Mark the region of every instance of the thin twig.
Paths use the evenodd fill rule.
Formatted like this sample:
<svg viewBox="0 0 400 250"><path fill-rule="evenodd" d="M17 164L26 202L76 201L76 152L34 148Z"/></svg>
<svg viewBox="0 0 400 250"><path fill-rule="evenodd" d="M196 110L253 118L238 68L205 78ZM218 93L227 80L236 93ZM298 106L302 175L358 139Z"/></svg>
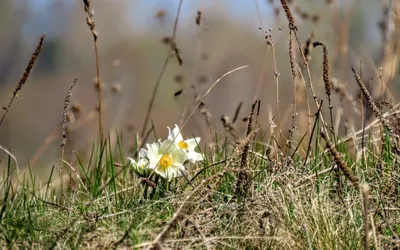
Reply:
<svg viewBox="0 0 400 250"><path fill-rule="evenodd" d="M368 184L366 184L361 187L361 188L363 199L363 209L364 229L364 250L369 250L369 196L370 188Z"/></svg>
<svg viewBox="0 0 400 250"><path fill-rule="evenodd" d="M171 45L167 56L165 60L161 71L158 77L149 102L146 115L142 129L140 135L142 139L145 134L146 130L150 117L155 100L156 95L162 79L166 70L168 64L171 57L171 54L174 53L173 45L172 47ZM171 39L172 44L176 44L174 43L177 31L178 22L182 5L183 1L184 0L180 0L179 3L176 16Z"/></svg>
<svg viewBox="0 0 400 250"><path fill-rule="evenodd" d="M102 146L104 137L103 131L102 116L102 87L100 77L100 70L99 59L98 46L97 41L99 37L98 34L95 29L95 21L93 20L94 12L91 8L91 0L83 0L85 9L85 11L87 14L87 24L89 27L92 34L94 46L95 55L96 73L96 82L98 97L98 108L99 118L98 122L99 128L100 143Z"/></svg>
<svg viewBox="0 0 400 250"><path fill-rule="evenodd" d="M59 169L59 174L61 189L61 193L63 190L62 183L63 183L62 179L63 171L63 163L64 157L65 147L67 140L67 120L68 110L70 102L70 99L72 95L74 89L78 81L79 80L75 78L73 81L72 85L70 87L64 102L63 116L62 125L62 141L60 145L61 149L61 155Z"/></svg>

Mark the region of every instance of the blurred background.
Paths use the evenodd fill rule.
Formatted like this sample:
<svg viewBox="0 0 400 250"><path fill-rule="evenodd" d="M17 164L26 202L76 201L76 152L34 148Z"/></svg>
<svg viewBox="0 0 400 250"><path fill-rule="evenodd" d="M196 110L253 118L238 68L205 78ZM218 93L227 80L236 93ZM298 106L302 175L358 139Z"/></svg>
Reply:
<svg viewBox="0 0 400 250"><path fill-rule="evenodd" d="M168 128L180 123L183 111L190 114L196 105L193 85L198 95L202 94L219 78L228 71L244 65L250 66L224 77L205 99L206 114L196 111L182 131L187 137L200 136L205 144L210 139L209 126L215 133L226 134L220 117L226 115L232 118L239 103L244 102L235 128L242 139L246 123L241 120L247 115L256 93L261 102L259 123L266 129L272 120L277 123L276 95L277 89L273 52L275 48L275 59L279 83L279 129L285 134L290 127L293 91L288 49L288 25L279 0L184 0L178 22L175 42L183 61L181 66L175 57L170 60L162 79L151 116L158 137L166 137ZM96 109L97 97L95 87L96 73L93 43L81 0L0 0L0 106L7 105L41 35L47 34L42 52L27 83L23 87L0 129L0 145L9 150L17 157L21 166L26 166L29 162L34 170L39 172L55 163L60 154L62 112L65 97L74 78L78 78L79 82L73 94L69 116L68 153L72 155L72 148L84 154L89 152L98 132ZM179 0L92 0L100 57L100 73L102 82L105 129L112 134L123 133L123 147L130 149L141 130L150 98L170 48L168 41L173 31ZM291 0L290 6L295 18L302 44L313 34L313 40L327 44L330 55L331 77L344 86L356 98L358 88L351 73L351 65L361 66L363 79L367 82L372 78L370 89L381 88L380 74L390 91L388 95L394 103L398 94L399 30L399 0ZM322 48L313 48L311 55L310 67L316 92L320 98L325 98L322 76ZM307 97L300 77L298 81L298 129L295 136L300 137L308 128ZM350 111L347 104L338 96L334 96L335 118L340 121L340 131L344 120L352 121L356 130L361 118ZM0 167L6 165L7 155L0 151ZM296 62L301 63L298 47L294 46ZM308 92L311 112L315 113L315 106ZM201 23L196 25L197 11L201 11ZM182 88L182 95L174 96Z"/></svg>

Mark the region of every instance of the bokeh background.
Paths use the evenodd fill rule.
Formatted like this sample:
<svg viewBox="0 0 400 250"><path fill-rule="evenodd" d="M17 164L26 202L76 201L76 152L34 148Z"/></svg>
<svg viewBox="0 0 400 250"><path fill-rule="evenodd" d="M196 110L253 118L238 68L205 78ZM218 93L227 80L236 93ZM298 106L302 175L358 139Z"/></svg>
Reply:
<svg viewBox="0 0 400 250"><path fill-rule="evenodd" d="M271 34L269 38L275 44L277 69L279 76L280 113L283 131L291 125L290 113L293 94L288 53L288 32L287 21L278 0L184 0L177 28L176 42L183 60L183 66L179 65L175 58L171 59L161 81L151 118L156 127L157 137L167 136L167 126L171 127L180 122L182 113L186 106L190 114L195 105L193 92L189 86L194 85L198 94L204 93L211 84L229 70L245 65L250 66L225 77L208 95L205 104L212 117L213 132L226 134L219 117L226 115L232 117L238 104L244 102L237 128L239 135L246 125L240 118L247 116L256 91L257 83L261 81L258 97L261 101L260 123L265 128L276 115L276 87L272 46L267 44L266 35ZM28 81L19 94L19 99L13 104L5 121L0 127L0 145L10 150L18 158L20 166L26 166L29 162L34 170L39 172L57 162L60 152L62 111L66 94L74 78L78 78L79 82L73 94L72 103L80 111L73 118L68 139L69 154L74 147L78 152L89 152L97 133L95 77L95 62L92 38L86 23L83 2L79 0L0 0L0 106L6 106L41 35L47 33L43 50ZM169 49L165 41L172 33L179 0L92 0L100 54L101 79L104 85L104 116L107 131L123 133L123 146L129 149L135 141L135 135L141 130L150 97ZM399 36L398 11L398 1L362 0L292 0L290 6L295 16L302 44L314 31L314 41L322 41L328 46L331 62L331 76L346 86L351 93L356 94L357 87L350 70L351 65L362 65L364 79L374 78L371 84L379 85L379 68L385 63L384 54L385 43L381 25L386 4L392 3L389 20L386 25L390 41ZM204 144L208 141L209 132L205 117L196 111L183 130L187 136L202 136ZM318 95L323 99L324 91L322 77L322 48L313 49L310 66ZM393 98L397 96L399 79L397 71L399 49L390 51L389 66L385 78ZM299 96L299 121L304 123L305 99ZM7 163L7 155L0 152L0 168ZM347 116L357 128L358 117L348 112ZM201 26L195 24L198 10L202 13ZM334 105L338 107L342 105L339 98L334 97ZM174 93L183 88L183 94L175 97ZM304 132L300 123L298 134ZM316 107L311 101L311 107L314 112Z"/></svg>

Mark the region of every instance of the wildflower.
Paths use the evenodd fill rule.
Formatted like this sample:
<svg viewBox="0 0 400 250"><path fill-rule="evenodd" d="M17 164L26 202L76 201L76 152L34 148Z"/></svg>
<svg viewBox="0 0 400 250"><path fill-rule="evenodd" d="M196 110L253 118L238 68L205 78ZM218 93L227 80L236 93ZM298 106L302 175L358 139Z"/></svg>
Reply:
<svg viewBox="0 0 400 250"><path fill-rule="evenodd" d="M153 170L162 177L168 179L179 177L185 169L184 165L183 165L187 158L184 152L178 148L175 144L168 140L162 142L158 142L151 144L147 144L147 154L149 162L149 168Z"/></svg>
<svg viewBox="0 0 400 250"><path fill-rule="evenodd" d="M138 175L143 176L146 171L148 170L149 162L147 158L147 151L144 149L140 149L138 153L138 161L136 161L133 159L129 157L127 158L130 164L133 166L134 170Z"/></svg>
<svg viewBox="0 0 400 250"><path fill-rule="evenodd" d="M172 142L173 141L175 145L183 151L186 155L187 159L193 163L197 161L201 161L203 160L203 156L199 153L195 151L195 150L197 146L200 141L199 137L186 140L184 140L182 135L181 135L179 127L175 123L175 128L171 131L172 130L168 127L169 132L168 139L168 140Z"/></svg>

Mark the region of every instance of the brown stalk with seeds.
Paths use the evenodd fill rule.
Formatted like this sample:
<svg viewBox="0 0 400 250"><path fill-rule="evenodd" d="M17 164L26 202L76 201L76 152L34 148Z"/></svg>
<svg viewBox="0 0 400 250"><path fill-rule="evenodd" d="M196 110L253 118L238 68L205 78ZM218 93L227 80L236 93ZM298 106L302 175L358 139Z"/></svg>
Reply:
<svg viewBox="0 0 400 250"><path fill-rule="evenodd" d="M87 14L87 18L86 19L88 27L89 27L92 34L94 46L95 55L96 73L96 86L98 86L97 92L98 98L98 108L99 118L98 122L99 130L100 142L102 145L103 141L103 134L102 113L102 90L101 85L100 74L99 57L97 39L98 41L98 34L95 29L95 22L93 19L94 14L94 10L91 7L91 0L83 0L84 6L84 10Z"/></svg>
<svg viewBox="0 0 400 250"><path fill-rule="evenodd" d="M325 86L325 90L328 100L330 114L331 124L331 128L332 132L334 131L333 126L333 108L331 100L331 85L330 74L329 57L328 50L326 45L320 42L314 42L312 47L322 46L323 48L323 78Z"/></svg>
<svg viewBox="0 0 400 250"><path fill-rule="evenodd" d="M321 129L321 136L325 141L330 153L333 157L337 166L341 169L346 177L351 181L353 185L357 187L359 183L359 182L358 178L354 175L348 167L344 160L342 158L340 154L336 149L330 140L330 139L323 129Z"/></svg>
<svg viewBox="0 0 400 250"><path fill-rule="evenodd" d="M63 173L63 163L64 157L65 147L67 140L67 118L70 101L73 91L78 81L78 79L74 78L73 83L70 87L64 102L63 116L62 125L62 141L60 145L61 149L61 154L59 170L59 174L61 193L63 192L63 186L62 188L63 183L62 179Z"/></svg>
<svg viewBox="0 0 400 250"><path fill-rule="evenodd" d="M16 88L13 93L13 95L7 106L8 107L3 107L4 113L0 121L0 127L3 122L6 116L7 115L12 104L15 99L18 98L18 93L22 88L28 79L32 69L37 59L40 54L43 47L45 36L45 34L43 34L40 39L39 43L38 43L34 52L31 57L29 62Z"/></svg>
<svg viewBox="0 0 400 250"><path fill-rule="evenodd" d="M297 31L297 26L295 24L293 16L288 5L287 0L281 0L281 3L284 10L286 14L287 18L289 22L289 30L293 31Z"/></svg>
<svg viewBox="0 0 400 250"><path fill-rule="evenodd" d="M246 173L245 169L247 165L247 158L250 147L250 141L247 141L243 148L243 153L242 151L241 157L240 170L236 185L236 189L235 194L238 198L245 198L246 194L247 194L249 182L249 178ZM255 108L258 102L259 101L257 101L252 104L251 111L249 116L247 129L246 133L246 137L248 137L252 134L253 118L255 112Z"/></svg>
<svg viewBox="0 0 400 250"><path fill-rule="evenodd" d="M312 40L314 37L314 31L312 31L309 36L304 47L304 54L307 61L308 62L310 61L312 57L311 58L312 46Z"/></svg>
<svg viewBox="0 0 400 250"><path fill-rule="evenodd" d="M289 58L291 70L292 79L293 93L293 104L292 123L292 127L289 132L288 149L289 151L291 147L292 146L293 134L296 129L296 124L297 108L296 91L297 93L296 84L296 77L295 62L293 50L293 34L291 30L289 33Z"/></svg>
<svg viewBox="0 0 400 250"><path fill-rule="evenodd" d="M356 71L354 67L352 65L352 69L355 79L359 86L370 108L377 118L393 137L397 138L399 137L396 133L395 135L393 128L383 116L366 87L361 78Z"/></svg>

